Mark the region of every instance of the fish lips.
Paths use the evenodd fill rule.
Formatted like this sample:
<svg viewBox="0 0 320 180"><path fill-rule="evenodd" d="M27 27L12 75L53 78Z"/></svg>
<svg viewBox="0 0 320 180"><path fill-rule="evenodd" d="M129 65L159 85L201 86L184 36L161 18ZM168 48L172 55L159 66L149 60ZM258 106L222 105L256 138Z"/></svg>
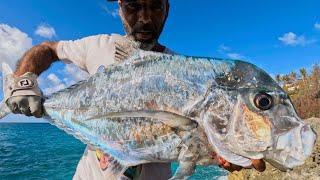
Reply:
<svg viewBox="0 0 320 180"><path fill-rule="evenodd" d="M274 145L273 149L265 152L265 160L267 161L275 167L282 171L286 171L295 167L303 164L307 158L311 155L316 141L316 134L314 130L309 125L301 124L300 126L284 134L278 136L277 143Z"/></svg>

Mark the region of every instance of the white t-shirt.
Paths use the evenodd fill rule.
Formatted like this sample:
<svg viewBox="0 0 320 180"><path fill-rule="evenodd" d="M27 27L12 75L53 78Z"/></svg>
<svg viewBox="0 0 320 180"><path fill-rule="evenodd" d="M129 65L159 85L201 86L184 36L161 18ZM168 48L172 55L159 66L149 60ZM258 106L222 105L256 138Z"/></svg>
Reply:
<svg viewBox="0 0 320 180"><path fill-rule="evenodd" d="M119 42L124 43L127 41L126 37L116 34L108 35L102 34L100 35L90 36L82 39L71 41L59 41L57 48L57 54L60 60L62 60L68 63L73 63L90 74L94 74L101 65L107 66L115 63L115 42ZM174 52L166 48L163 52L169 54L174 54Z"/></svg>
<svg viewBox="0 0 320 180"><path fill-rule="evenodd" d="M73 41L59 41L57 48L57 54L60 60L62 60L68 63L73 63L85 71L92 75L96 72L101 65L107 67L107 66L115 63L115 43L123 44L127 41L126 37L116 34L108 35L103 34L99 35L91 36L85 38ZM98 160L96 156L95 150L87 147L81 159L78 164L76 172L73 178L77 180L80 179L87 180L114 179L112 175L106 171L104 171L100 168ZM154 180L160 180L169 179L171 176L170 164L156 163L148 164L142 166L141 174L140 179L144 179L144 180L152 178ZM174 54L171 50L165 49L164 53L170 54Z"/></svg>

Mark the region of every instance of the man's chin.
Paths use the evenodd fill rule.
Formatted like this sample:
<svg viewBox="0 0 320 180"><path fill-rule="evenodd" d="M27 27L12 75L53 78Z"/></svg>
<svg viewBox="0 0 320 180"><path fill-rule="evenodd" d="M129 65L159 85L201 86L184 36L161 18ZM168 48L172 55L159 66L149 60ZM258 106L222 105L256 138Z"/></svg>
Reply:
<svg viewBox="0 0 320 180"><path fill-rule="evenodd" d="M146 44L151 44L155 42L155 40L153 39L143 39L135 38L135 40L141 43Z"/></svg>
<svg viewBox="0 0 320 180"><path fill-rule="evenodd" d="M152 43L156 40L155 39L153 35L145 34L136 34L134 37L136 41L138 41L142 43Z"/></svg>

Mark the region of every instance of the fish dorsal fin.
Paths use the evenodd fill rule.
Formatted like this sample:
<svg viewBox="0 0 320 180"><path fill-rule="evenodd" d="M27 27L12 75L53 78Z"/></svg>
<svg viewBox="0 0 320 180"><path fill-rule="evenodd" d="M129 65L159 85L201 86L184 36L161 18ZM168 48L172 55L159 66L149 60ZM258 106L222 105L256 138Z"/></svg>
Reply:
<svg viewBox="0 0 320 180"><path fill-rule="evenodd" d="M98 73L103 73L107 70L106 69L104 65L102 65L98 67L97 72Z"/></svg>
<svg viewBox="0 0 320 180"><path fill-rule="evenodd" d="M139 43L132 40L126 40L124 41L119 41L115 42L115 60L117 63L121 63L128 59L128 58L136 53L139 49L140 44Z"/></svg>
<svg viewBox="0 0 320 180"><path fill-rule="evenodd" d="M105 115L101 115L90 118L86 120L93 120L107 118L122 118L131 117L129 118L139 117L152 118L157 119L163 123L173 128L175 128L185 130L189 130L195 128L198 124L194 121L193 120L183 116L169 112L163 111L132 111L128 112L112 112Z"/></svg>
<svg viewBox="0 0 320 180"><path fill-rule="evenodd" d="M10 66L6 63L2 63L2 74L4 78L6 75L13 74L13 71Z"/></svg>

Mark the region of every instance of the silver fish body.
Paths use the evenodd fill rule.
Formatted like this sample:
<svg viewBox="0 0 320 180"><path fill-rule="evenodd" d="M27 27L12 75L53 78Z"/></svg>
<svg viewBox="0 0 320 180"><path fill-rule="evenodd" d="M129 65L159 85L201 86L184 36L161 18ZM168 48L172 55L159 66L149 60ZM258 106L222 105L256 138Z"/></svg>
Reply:
<svg viewBox="0 0 320 180"><path fill-rule="evenodd" d="M172 179L184 179L193 173L196 164L211 164L215 162L206 155L214 151L231 163L243 166L251 166L250 158L257 159L264 159L280 169L285 170L302 164L311 153L315 142L315 134L312 129L301 120L297 115L288 96L267 73L252 64L240 61L170 55L139 50L134 52L126 61L99 72L87 80L52 95L45 101L44 106L47 116L53 119L51 123L58 126L86 143L90 144L110 154L124 167L149 162L164 162L179 161L179 168ZM262 107L268 103L272 104L268 108Z"/></svg>

